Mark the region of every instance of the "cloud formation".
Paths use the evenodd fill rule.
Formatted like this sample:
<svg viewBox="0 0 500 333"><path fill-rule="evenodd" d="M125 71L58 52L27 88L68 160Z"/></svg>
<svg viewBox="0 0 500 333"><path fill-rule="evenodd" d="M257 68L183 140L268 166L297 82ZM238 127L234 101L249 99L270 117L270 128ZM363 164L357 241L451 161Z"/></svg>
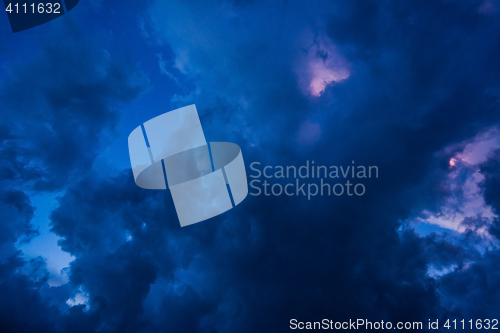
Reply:
<svg viewBox="0 0 500 333"><path fill-rule="evenodd" d="M499 251L494 245L500 235L498 222L499 190L498 127L500 50L498 21L481 11L482 2L423 1L407 3L351 2L318 4L295 1L271 4L259 1L208 2L157 2L139 13L124 5L118 17L134 17L137 24L126 38L108 21L99 23L120 41L104 51L77 33L61 44L47 44L38 58L18 67L5 81L0 94L8 101L2 110L9 121L2 126L3 182L20 188L3 190L1 212L9 217L3 236L0 290L11 296L0 300L0 315L0 326L8 331L93 332L225 332L286 331L292 318L305 321L362 318L374 321L424 321L440 318L490 318L499 305L497 271ZM323 165L348 165L352 162L379 166L380 178L366 181L367 191L363 197L317 197L309 201L296 197L249 197L236 208L213 219L180 229L169 192L149 191L136 187L129 168L109 177L90 167L96 155L107 148L101 134L135 128L146 113L196 102L207 139L236 142L242 149L247 167L253 160L272 165L300 165L308 159ZM69 283L49 289L44 282L46 270L42 258L28 264L15 253L13 242L34 233L29 223L33 213L28 191L64 190L51 216L52 230L61 238L60 247L75 257L68 271ZM124 50L149 60L144 73L133 62L119 62L114 55ZM117 109L138 98L135 118ZM29 100L15 93L22 88L31 92ZM118 149L109 156L110 161L123 157ZM184 86L175 86L169 72ZM430 221L441 228L427 230ZM125 48L135 42L142 47ZM141 97L149 82L150 91ZM485 235L492 243L483 245Z"/></svg>

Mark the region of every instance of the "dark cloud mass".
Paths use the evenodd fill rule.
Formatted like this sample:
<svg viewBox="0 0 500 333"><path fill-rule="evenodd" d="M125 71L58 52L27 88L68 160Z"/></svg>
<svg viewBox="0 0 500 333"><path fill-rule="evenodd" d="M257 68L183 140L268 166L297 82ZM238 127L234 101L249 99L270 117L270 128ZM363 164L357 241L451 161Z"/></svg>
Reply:
<svg viewBox="0 0 500 333"><path fill-rule="evenodd" d="M302 321L363 319L394 322L457 319L494 319L500 306L499 251L499 158L500 138L495 129L500 123L498 90L500 86L500 22L494 5L487 5L483 2L448 1L311 3L295 1L271 4L261 1L151 2L148 9L142 8L126 31L122 23L102 22L107 37L98 38L108 49L86 36L88 19L64 25L70 36L62 42L46 41L29 62L16 64L0 86L1 125L0 210L4 222L0 226L0 327L7 332L287 332L292 317ZM108 149L103 134L127 132L138 125L129 113L142 115L162 107L170 99L170 108L196 102L208 140L236 142L241 146L249 175L249 163L301 166L309 159L323 165L378 165L380 178L367 180L364 197L324 197L249 196L235 209L204 222L180 229L169 192L138 189L128 168L108 177L92 167L97 155ZM14 244L37 234L30 222L35 211L29 196L40 191L59 191L58 207L50 213L51 231L61 237L60 247L75 257L68 271L69 283L48 288L44 259L24 260ZM112 17L130 17L134 7L126 3ZM121 150L109 154L110 164L123 156ZM97 13L99 5L82 6L86 13ZM131 57L116 57L118 50Z"/></svg>
<svg viewBox="0 0 500 333"><path fill-rule="evenodd" d="M48 275L44 259L40 257L26 261L14 244L28 243L39 232L31 223L35 210L30 201L30 194L64 189L67 184L81 177L91 166L98 152L102 131L114 129L118 120L118 108L135 99L147 87L147 80L134 64L112 58L108 52L80 33L72 23L65 22L66 33L43 37L31 58L23 57L23 61L9 60L0 87L0 108L2 116L0 120L0 150L2 157L0 164L0 210L2 217L0 228L0 294L0 326L2 332L55 332L61 321L61 313L58 308L68 299L70 293L64 286L48 289L44 286Z"/></svg>
<svg viewBox="0 0 500 333"><path fill-rule="evenodd" d="M75 31L76 27L68 26L66 36L57 34L41 45L41 49L33 59L24 64L12 62L13 68L2 83L0 93L2 104L2 159L1 173L4 179L16 182L30 182L35 189L52 190L60 188L77 174L90 167L98 151L99 135L105 129L112 129L116 124L118 115L117 108L125 102L133 101L145 88L147 82L143 75L133 64L110 58L109 52L93 45L92 41Z"/></svg>

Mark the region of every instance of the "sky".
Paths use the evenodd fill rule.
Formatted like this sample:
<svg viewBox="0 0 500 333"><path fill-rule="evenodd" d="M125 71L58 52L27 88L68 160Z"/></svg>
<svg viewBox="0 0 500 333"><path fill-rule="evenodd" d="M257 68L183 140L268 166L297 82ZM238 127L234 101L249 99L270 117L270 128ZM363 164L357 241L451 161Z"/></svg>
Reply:
<svg viewBox="0 0 500 333"><path fill-rule="evenodd" d="M292 318L306 323L326 318L340 322L359 319L396 322L497 319L500 299L500 0L348 1L303 1L219 0L148 1L81 0L75 8L59 18L29 30L12 33L6 13L0 17L0 332L287 332ZM378 176L362 180L367 189L363 196L250 196L226 213L181 229L170 192L141 189L134 183L127 146L128 135L140 124L163 113L192 104L196 105L207 141L233 142L240 146L250 182L253 162L274 166L303 166L307 161L326 166L378 166ZM271 180L284 185L288 180Z"/></svg>

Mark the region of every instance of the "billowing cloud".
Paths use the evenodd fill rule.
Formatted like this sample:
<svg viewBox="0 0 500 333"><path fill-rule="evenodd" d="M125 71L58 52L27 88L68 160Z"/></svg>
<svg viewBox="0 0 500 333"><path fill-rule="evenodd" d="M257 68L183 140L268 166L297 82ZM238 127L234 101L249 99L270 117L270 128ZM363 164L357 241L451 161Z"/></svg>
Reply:
<svg viewBox="0 0 500 333"><path fill-rule="evenodd" d="M4 82L2 95L11 103L4 108L7 121L0 129L5 160L1 212L7 216L0 275L0 325L5 331L90 332L184 332L285 331L291 318L305 320L365 318L374 321L426 321L430 318L490 318L498 307L498 248L482 244L486 234L493 244L500 233L498 218L500 179L494 126L500 123L497 97L500 41L497 22L478 12L479 4L443 1L395 3L364 2L308 3L297 1L270 4L262 1L198 2L152 2L147 15L131 5L107 3L91 18L82 18L113 37L106 51L81 36L91 31L77 24L69 41L42 48L39 57L17 66ZM136 187L130 169L104 173L92 166L95 156L106 151L109 165L127 158L126 139L113 143L113 150L100 137L112 129L127 134L149 116L196 102L207 139L235 141L242 148L247 166L252 162L299 166L309 159L323 165L351 165L351 161L379 167L379 178L366 181L367 191L363 197L316 197L308 201L298 197L250 196L235 209L187 228L180 228L169 191L147 191ZM15 250L14 241L33 236L31 191L61 191L50 217L51 229L60 238L60 246L75 258L68 270L68 283L57 287L46 286L48 266L41 257L26 263ZM35 97L26 100L15 93L16 87L29 89ZM142 60L140 67L121 54L129 52ZM149 83L150 91L131 106L121 107L139 97ZM183 87L161 73L162 68L176 77ZM33 75L39 72L49 77L46 81ZM422 226L436 228L421 233ZM51 78L48 69L59 69ZM15 113L27 109L23 118Z"/></svg>
<svg viewBox="0 0 500 333"><path fill-rule="evenodd" d="M98 153L105 133L114 133L119 117L117 109L137 98L146 89L148 82L143 72L132 62L114 57L98 43L79 33L77 24L65 19L55 23L63 32L41 37L34 42L29 33L10 46L23 48L31 44L36 51L24 53L22 61L10 58L8 53L2 54L2 62L7 71L2 72L0 85L1 135L0 151L3 157L0 163L0 211L3 217L0 241L0 288L3 296L0 302L0 328L6 332L21 332L25 331L54 332L59 330L60 310L68 307L64 303L73 293L58 271L68 264L70 256L57 246L57 236L50 232L49 222L50 208L49 201L38 199L64 193L65 188L90 170ZM34 207L45 204L49 207Z"/></svg>
<svg viewBox="0 0 500 333"><path fill-rule="evenodd" d="M478 134L473 138L462 143L450 145L436 155L449 158L449 172L441 182L442 190L448 194L443 198L441 206L435 211L424 210L421 217L416 218L419 222L434 224L442 228L451 230L460 233L471 232L478 236L478 241L488 248L500 246L497 239L488 232L498 217L491 206L486 203L483 185L485 181L485 176L481 171L481 165L493 158L500 147L500 133L495 126Z"/></svg>
<svg viewBox="0 0 500 333"><path fill-rule="evenodd" d="M304 43L308 43L303 48L304 51L299 54L297 64L295 70L297 72L299 84L302 86L303 91L313 96L318 97L324 92L327 86L334 82L340 82L348 78L350 74L346 60L341 56L333 44L322 31L316 36L310 36L313 34L305 34Z"/></svg>

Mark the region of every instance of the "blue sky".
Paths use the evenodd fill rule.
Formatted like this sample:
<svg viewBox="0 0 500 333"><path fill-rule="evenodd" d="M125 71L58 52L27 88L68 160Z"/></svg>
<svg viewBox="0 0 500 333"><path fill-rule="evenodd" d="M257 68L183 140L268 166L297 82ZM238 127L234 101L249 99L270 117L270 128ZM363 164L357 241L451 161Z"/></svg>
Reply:
<svg viewBox="0 0 500 333"><path fill-rule="evenodd" d="M12 34L6 15L0 15L0 216L0 327L2 332L287 332L290 319L313 321L328 318L338 321L360 318L397 322L457 319L495 318L499 305L500 226L498 216L500 197L500 2L496 0L460 1L377 2L231 1L114 1L82 0L70 13L40 26ZM158 115L189 104L196 104L207 141L230 141L240 145L247 169L254 160L266 165L301 165L313 160L319 165L378 165L379 178L366 180L366 194L361 197L324 197L250 196L227 213L181 229L169 191L149 191L136 186L131 172L126 138L135 127Z"/></svg>

